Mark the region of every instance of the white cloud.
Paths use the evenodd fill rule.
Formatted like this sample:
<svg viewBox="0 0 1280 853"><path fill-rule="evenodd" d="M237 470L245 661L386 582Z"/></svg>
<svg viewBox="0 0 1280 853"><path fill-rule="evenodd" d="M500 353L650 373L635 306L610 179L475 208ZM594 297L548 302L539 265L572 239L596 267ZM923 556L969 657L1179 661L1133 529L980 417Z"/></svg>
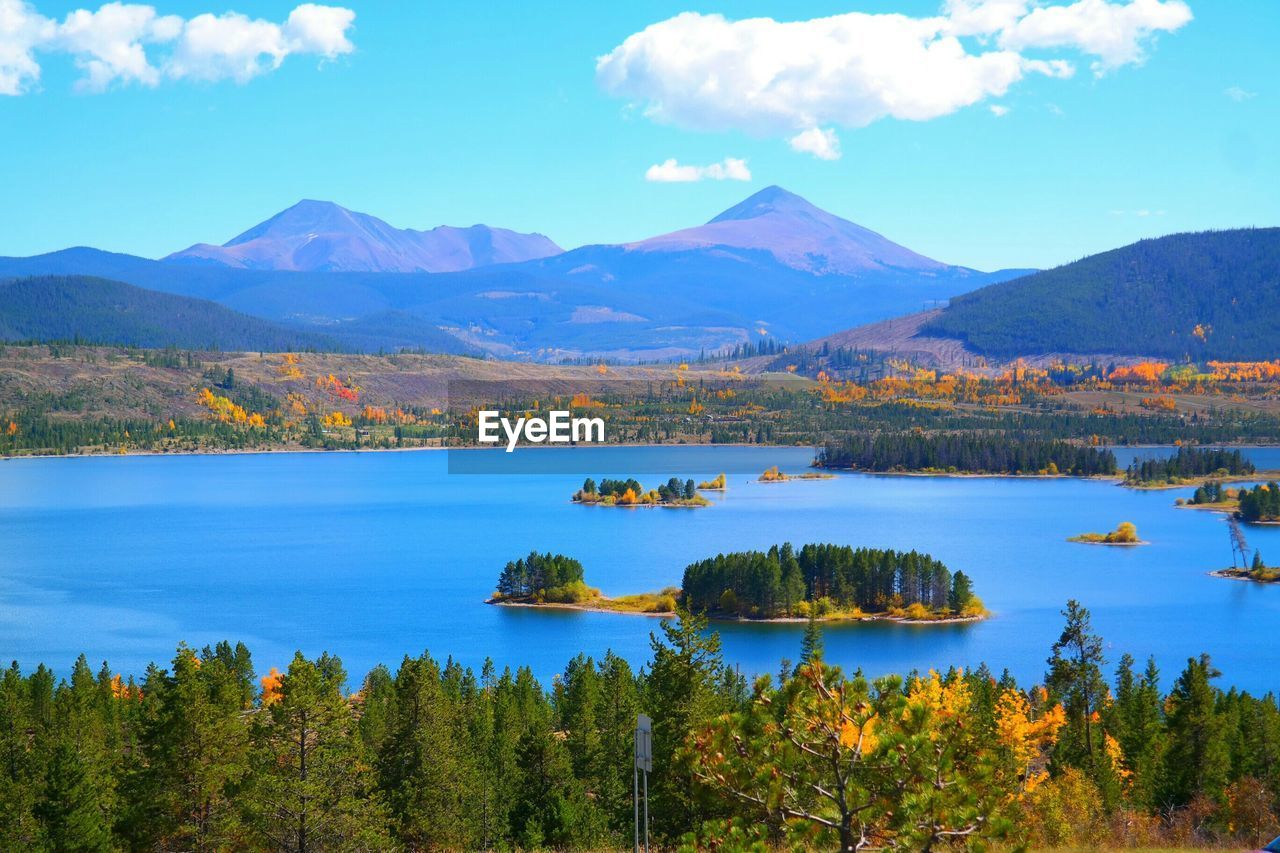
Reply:
<svg viewBox="0 0 1280 853"><path fill-rule="evenodd" d="M232 12L199 14L188 20L176 15L162 15L151 5L111 2L95 10L74 9L59 23L41 15L26 0L0 0L0 94L15 95L25 93L41 74L36 52L69 54L84 74L76 88L100 93L116 83L155 86L163 79L235 80L241 83L279 66L289 54L309 54L331 59L355 50L348 36L356 14L349 9L308 3L297 6L282 25Z"/></svg>
<svg viewBox="0 0 1280 853"><path fill-rule="evenodd" d="M997 117L1003 117L1009 114L1010 108L1006 106L996 104L989 107L990 112Z"/></svg>
<svg viewBox="0 0 1280 853"><path fill-rule="evenodd" d="M1032 74L1066 79L1075 73L1074 61L1060 53L1067 51L1093 56L1096 73L1143 61L1145 45L1155 33L1176 31L1192 18L1184 0L1076 0L1065 5L1043 5L1043 0L944 0L938 16L918 18L900 14L849 13L789 23L767 18L731 20L719 14L682 13L631 35L596 63L597 82L605 92L641 105L650 119L696 130L740 130L753 135L815 140L814 131L837 143L834 127L859 128L884 118L917 121L934 119L1006 94L1016 84Z"/></svg>
<svg viewBox="0 0 1280 853"><path fill-rule="evenodd" d="M679 164L676 159L670 158L662 163L650 166L645 175L646 181L664 183L682 183L706 180L721 180L751 181L751 174L744 159L726 158L721 162L703 166Z"/></svg>
<svg viewBox="0 0 1280 853"><path fill-rule="evenodd" d="M948 30L951 34L959 36L980 35L987 35L1009 28L1019 19L1027 14L1030 6L1030 0L946 0L943 5L943 14L950 22Z"/></svg>
<svg viewBox="0 0 1280 853"><path fill-rule="evenodd" d="M1099 75L1124 65L1139 63L1145 59L1144 45L1156 32L1174 32L1192 21L1192 12L1183 0L1133 0L1127 3L1117 3L1106 0L1079 0L1066 6L1043 6L1036 8L1000 33L999 42L1003 47L1019 50L1031 48L1070 48L1098 57L1092 68Z"/></svg>
<svg viewBox="0 0 1280 853"><path fill-rule="evenodd" d="M48 45L72 55L85 75L78 84L79 88L90 91L104 91L114 82L135 82L149 86L155 86L160 80L160 71L149 62L144 44L171 41L182 31L183 20L176 16L159 16L153 7L113 2L102 6L95 12L80 8L69 13Z"/></svg>
<svg viewBox="0 0 1280 853"><path fill-rule="evenodd" d="M1245 90L1238 86L1233 86L1224 90L1224 95L1231 100L1240 103L1250 100L1256 97L1258 93Z"/></svg>
<svg viewBox="0 0 1280 853"><path fill-rule="evenodd" d="M38 14L25 0L0 0L0 95L18 95L24 93L40 77L40 67L34 56L34 48L52 37L55 31L53 22Z"/></svg>
<svg viewBox="0 0 1280 853"><path fill-rule="evenodd" d="M835 160L841 158L840 141L834 130L814 127L797 134L789 139L789 144L792 149L799 152L808 153L819 159L828 160Z"/></svg>

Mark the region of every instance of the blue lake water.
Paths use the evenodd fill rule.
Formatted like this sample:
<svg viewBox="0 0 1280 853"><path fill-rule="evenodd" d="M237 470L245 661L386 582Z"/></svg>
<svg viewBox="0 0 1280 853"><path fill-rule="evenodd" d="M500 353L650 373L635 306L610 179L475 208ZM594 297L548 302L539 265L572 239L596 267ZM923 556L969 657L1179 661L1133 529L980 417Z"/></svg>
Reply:
<svg viewBox="0 0 1280 853"><path fill-rule="evenodd" d="M44 459L0 461L0 657L30 667L43 660L63 672L80 651L136 674L150 661L169 661L179 639L198 646L225 638L247 642L260 670L286 664L293 651L339 653L355 680L378 661L395 666L404 654L427 650L477 667L489 655L500 665L528 664L547 680L580 650L597 656L610 648L638 664L647 659L654 617L499 608L483 604L503 563L533 549L561 551L583 561L589 582L611 595L677 585L687 562L723 551L819 541L926 551L969 574L995 618L980 624L947 626L831 625L825 633L828 659L871 674L986 662L1036 680L1062 623L1058 611L1071 596L1090 607L1112 663L1124 652L1156 656L1168 682L1191 656L1208 651L1229 682L1256 692L1280 688L1280 588L1212 578L1206 572L1230 563L1224 516L1172 506L1190 490L1135 492L1106 482L840 475L834 480L762 485L747 473L730 474L730 491L705 510L615 510L574 506L567 500L582 474L449 475L445 452L407 452ZM584 449L598 477L654 471L701 479L728 471L802 470L812 457L804 448L673 448ZM748 672L776 671L780 658L797 658L803 626L720 624L727 659ZM1131 520L1151 545L1127 550L1066 543L1071 534L1110 529ZM1280 562L1280 527L1248 529L1251 543ZM1280 449L1251 451L1261 468L1280 468Z"/></svg>

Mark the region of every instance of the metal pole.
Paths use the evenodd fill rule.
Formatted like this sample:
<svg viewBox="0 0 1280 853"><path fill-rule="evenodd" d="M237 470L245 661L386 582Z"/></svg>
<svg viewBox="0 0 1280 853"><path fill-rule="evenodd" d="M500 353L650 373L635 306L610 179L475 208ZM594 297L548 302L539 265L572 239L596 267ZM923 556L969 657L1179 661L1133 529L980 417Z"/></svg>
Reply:
<svg viewBox="0 0 1280 853"><path fill-rule="evenodd" d="M643 772L644 780L644 849L645 853L649 853L649 803L647 782L648 778L648 770Z"/></svg>
<svg viewBox="0 0 1280 853"><path fill-rule="evenodd" d="M633 791L634 819L633 826L634 832L633 853L639 853L640 848L639 809L639 772L636 761L633 761Z"/></svg>

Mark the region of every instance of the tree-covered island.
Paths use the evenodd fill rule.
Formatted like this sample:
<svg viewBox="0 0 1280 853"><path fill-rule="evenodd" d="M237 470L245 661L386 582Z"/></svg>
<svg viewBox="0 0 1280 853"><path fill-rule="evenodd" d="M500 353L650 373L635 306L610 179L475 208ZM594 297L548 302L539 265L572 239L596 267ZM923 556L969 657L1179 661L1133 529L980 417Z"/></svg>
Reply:
<svg viewBox="0 0 1280 853"><path fill-rule="evenodd" d="M587 478L580 489L572 495L572 501L576 503L604 506L629 507L662 507L695 508L710 506L710 501L698 493L693 479L682 480L672 477L667 483L660 485L655 489L647 490L635 479L619 480L604 478L598 484L593 478Z"/></svg>
<svg viewBox="0 0 1280 853"><path fill-rule="evenodd" d="M693 611L721 620L797 621L812 619L821 621L886 619L919 622L978 620L988 615L968 576L963 571L951 572L943 563L925 554L833 545L807 544L797 551L789 542L768 550L722 554L687 565L680 588L609 598L586 584L580 562L564 556L535 553L505 565L490 603L530 606L553 606L614 612L673 613L678 602Z"/></svg>
<svg viewBox="0 0 1280 853"><path fill-rule="evenodd" d="M668 614L675 612L680 591L674 587L655 592L609 598L603 595L600 590L586 584L582 565L578 560L559 554L534 552L527 556L507 563L500 574L494 594L486 603L525 606L549 606L617 612Z"/></svg>
<svg viewBox="0 0 1280 853"><path fill-rule="evenodd" d="M912 432L849 435L828 442L820 449L814 464L817 468L842 469L880 473L905 473L1046 476L1111 476L1118 471L1116 458L1110 450L1058 440L1031 439L989 434L933 434Z"/></svg>
<svg viewBox="0 0 1280 853"><path fill-rule="evenodd" d="M767 550L723 554L691 564L685 570L682 585L682 604L695 612L705 612L713 618L776 620L816 618L826 620L887 618L926 621L985 618L987 612L973 591L971 579L962 571L952 572L941 562L925 554L824 544L807 544L797 551L789 542Z"/></svg>

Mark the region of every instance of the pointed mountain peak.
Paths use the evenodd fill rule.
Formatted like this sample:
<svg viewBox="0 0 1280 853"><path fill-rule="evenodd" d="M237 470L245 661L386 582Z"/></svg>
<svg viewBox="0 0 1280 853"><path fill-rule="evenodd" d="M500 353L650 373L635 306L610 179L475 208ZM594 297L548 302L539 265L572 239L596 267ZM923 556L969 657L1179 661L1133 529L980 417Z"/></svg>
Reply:
<svg viewBox="0 0 1280 853"><path fill-rule="evenodd" d="M823 210L800 196L776 185L761 190L720 214L704 225L656 237L630 245L642 251L684 251L721 247L769 252L779 262L794 269L818 275L854 275L893 271L934 272L946 269L946 265L915 253L864 227Z"/></svg>
<svg viewBox="0 0 1280 853"><path fill-rule="evenodd" d="M351 211L333 202L310 199L304 199L237 236L223 245L231 247L270 235L289 235L301 233L325 233L358 231L372 222L387 229L391 227L373 217Z"/></svg>
<svg viewBox="0 0 1280 853"><path fill-rule="evenodd" d="M799 213L811 215L818 214L829 215L803 198L777 185L772 185L757 192L712 219L710 223L747 220L772 213Z"/></svg>

